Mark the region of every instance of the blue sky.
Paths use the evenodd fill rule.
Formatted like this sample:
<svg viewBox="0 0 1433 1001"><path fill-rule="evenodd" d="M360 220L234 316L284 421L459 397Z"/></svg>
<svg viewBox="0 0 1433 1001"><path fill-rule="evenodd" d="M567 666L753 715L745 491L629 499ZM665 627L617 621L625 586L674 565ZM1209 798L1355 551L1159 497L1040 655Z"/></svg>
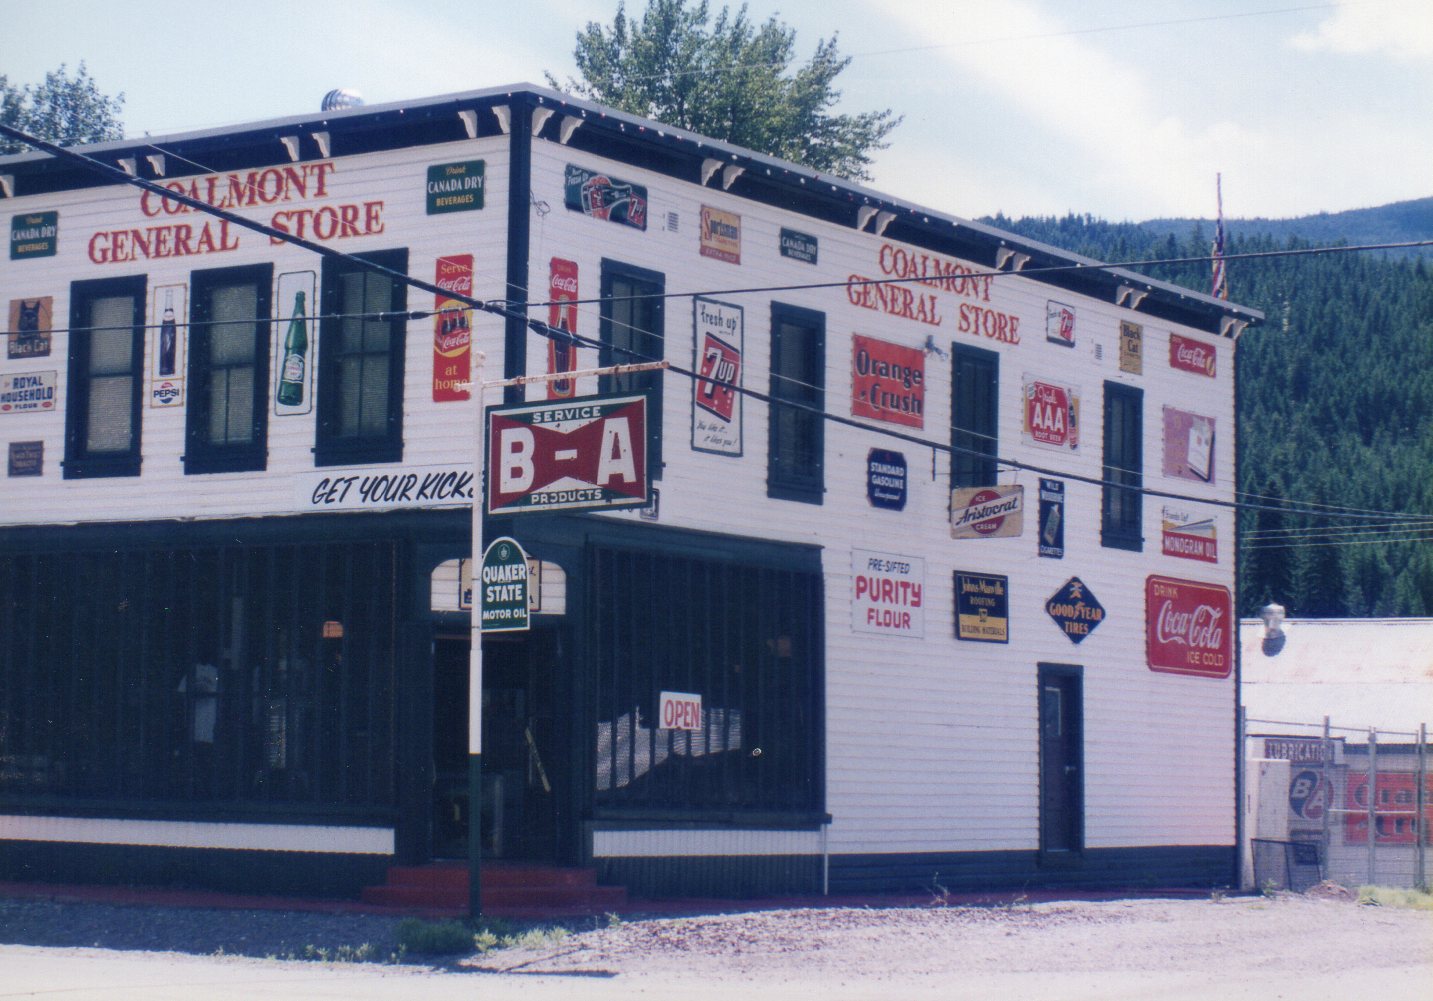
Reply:
<svg viewBox="0 0 1433 1001"><path fill-rule="evenodd" d="M1226 215L1285 217L1433 196L1433 4L1426 0L1301 3L1296 0L815 0L750 0L754 20L776 14L795 29L801 59L833 32L853 63L839 79L846 111L891 107L906 118L874 165L875 189L961 216L1088 213L1116 220L1214 213L1214 173L1222 171ZM616 0L528 0L520 4L473 0L254 0L238 3L70 0L0 0L0 70L14 82L37 82L60 63L85 63L104 91L126 93L124 119L130 135L164 134L316 111L327 89L353 87L372 104L519 82L542 83L544 69L567 78L575 34L588 20L610 21Z"/></svg>

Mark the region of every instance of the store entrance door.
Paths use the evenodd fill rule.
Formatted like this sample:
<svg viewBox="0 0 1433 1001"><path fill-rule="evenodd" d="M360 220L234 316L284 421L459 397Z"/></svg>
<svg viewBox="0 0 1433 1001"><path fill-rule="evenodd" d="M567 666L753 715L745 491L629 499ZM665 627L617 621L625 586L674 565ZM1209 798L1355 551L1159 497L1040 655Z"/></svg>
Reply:
<svg viewBox="0 0 1433 1001"><path fill-rule="evenodd" d="M548 627L521 633L502 634L484 639L482 847L485 858L530 861L555 861L559 847L558 826L566 812L559 807L565 788L567 761L560 756L556 687L560 656L559 629ZM433 806L434 857L466 859L468 848L468 716L469 638L440 636L435 640L434 727L435 788Z"/></svg>

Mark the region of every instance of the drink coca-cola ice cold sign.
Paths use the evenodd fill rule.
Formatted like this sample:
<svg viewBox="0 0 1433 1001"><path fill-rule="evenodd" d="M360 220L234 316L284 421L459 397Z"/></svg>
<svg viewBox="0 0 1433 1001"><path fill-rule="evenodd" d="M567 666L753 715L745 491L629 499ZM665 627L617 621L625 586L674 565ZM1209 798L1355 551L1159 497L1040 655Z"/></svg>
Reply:
<svg viewBox="0 0 1433 1001"><path fill-rule="evenodd" d="M1154 575L1146 579L1147 660L1150 670L1214 678L1228 678L1233 664L1233 626L1231 593L1226 587Z"/></svg>

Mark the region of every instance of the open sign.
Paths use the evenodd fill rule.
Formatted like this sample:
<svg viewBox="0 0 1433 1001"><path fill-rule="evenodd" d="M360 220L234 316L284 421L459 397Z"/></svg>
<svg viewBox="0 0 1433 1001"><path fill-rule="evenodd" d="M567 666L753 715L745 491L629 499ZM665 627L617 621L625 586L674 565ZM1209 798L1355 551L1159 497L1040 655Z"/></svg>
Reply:
<svg viewBox="0 0 1433 1001"><path fill-rule="evenodd" d="M658 717L660 729L693 731L703 729L702 699L700 694L673 692L660 692Z"/></svg>

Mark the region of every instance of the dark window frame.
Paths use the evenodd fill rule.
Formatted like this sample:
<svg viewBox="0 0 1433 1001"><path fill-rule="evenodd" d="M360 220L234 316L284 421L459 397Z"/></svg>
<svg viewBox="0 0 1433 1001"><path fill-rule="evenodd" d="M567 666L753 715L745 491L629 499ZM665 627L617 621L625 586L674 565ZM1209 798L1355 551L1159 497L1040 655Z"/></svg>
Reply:
<svg viewBox="0 0 1433 1001"><path fill-rule="evenodd" d="M403 397L406 336L407 284L400 280L391 279L355 263L325 257L322 268L321 303L316 407L317 411L314 454L316 466L394 463L403 460ZM338 349L346 322L385 322L389 323L387 409L384 432L373 434L343 434L339 427L343 397L340 391L340 363L347 355ZM340 280L350 274L364 274L367 280L392 281L391 294L386 311L396 314L388 321L346 321L339 316L343 313ZM366 253L354 256L402 274L408 273L408 252L407 248Z"/></svg>
<svg viewBox="0 0 1433 1001"><path fill-rule="evenodd" d="M65 448L63 478L139 476L142 459L142 400L145 382L145 316L148 288L147 275L72 282L70 293L70 307ZM130 295L134 301L131 342L130 447L122 451L98 451L89 447L88 429L92 396L90 366L92 342L90 310L95 300Z"/></svg>
<svg viewBox="0 0 1433 1001"><path fill-rule="evenodd" d="M826 316L822 312L773 301L771 305L771 353L769 395L767 495L771 498L816 504L824 503L824 431L826 348ZM804 355L809 363L796 377L777 370L788 328L798 328L812 339ZM809 457L789 456L780 445L789 428L798 435L802 424L807 424L812 439ZM803 408L790 407L784 403L799 403Z"/></svg>
<svg viewBox="0 0 1433 1001"><path fill-rule="evenodd" d="M270 263L243 267L198 271L191 274L188 367L190 392L186 418L186 443L184 463L185 474L265 470L266 466L273 268ZM214 290L252 283L257 291L254 326L252 441L240 444L214 444L206 438L212 406L212 376L215 369L210 351L212 326L211 297Z"/></svg>
<svg viewBox="0 0 1433 1001"><path fill-rule="evenodd" d="M665 274L605 258L601 261L599 325L599 366L604 366L665 359ZM600 376L599 392L606 394L646 393L647 398L647 464L652 480L660 480L664 462L662 446L663 374L660 370L623 376ZM617 317L613 311L624 307L627 295L647 295L653 297L641 301L652 308L651 329L641 331L643 336L623 345L617 344ZM644 291L624 290L620 296L613 289L618 282L648 287Z"/></svg>
<svg viewBox="0 0 1433 1001"><path fill-rule="evenodd" d="M963 345L952 345L951 489L996 485L998 472L999 366L1000 357L997 352Z"/></svg>
<svg viewBox="0 0 1433 1001"><path fill-rule="evenodd" d="M1104 385L1103 416L1103 450L1101 516L1101 543L1105 547L1139 552L1143 550L1143 390L1107 380Z"/></svg>

